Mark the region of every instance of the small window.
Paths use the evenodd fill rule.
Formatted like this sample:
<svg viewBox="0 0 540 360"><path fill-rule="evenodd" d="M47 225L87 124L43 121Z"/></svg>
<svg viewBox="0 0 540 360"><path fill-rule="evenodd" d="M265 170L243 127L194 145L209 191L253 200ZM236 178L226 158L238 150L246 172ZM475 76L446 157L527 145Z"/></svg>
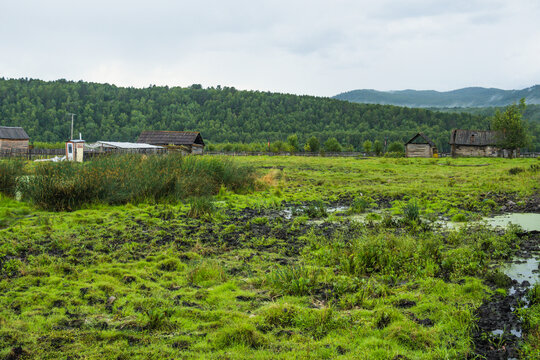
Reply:
<svg viewBox="0 0 540 360"><path fill-rule="evenodd" d="M73 144L69 143L68 146L68 154L72 154L73 152Z"/></svg>

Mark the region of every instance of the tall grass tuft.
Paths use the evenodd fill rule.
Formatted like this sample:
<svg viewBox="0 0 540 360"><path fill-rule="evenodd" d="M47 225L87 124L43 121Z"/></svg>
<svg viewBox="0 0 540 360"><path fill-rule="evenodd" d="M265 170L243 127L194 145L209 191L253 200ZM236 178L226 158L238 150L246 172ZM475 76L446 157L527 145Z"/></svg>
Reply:
<svg viewBox="0 0 540 360"><path fill-rule="evenodd" d="M420 211L419 208L418 203L416 199L411 199L403 208L403 210L404 220L409 223L416 222L419 220Z"/></svg>
<svg viewBox="0 0 540 360"><path fill-rule="evenodd" d="M16 191L17 187L17 179L23 174L24 162L20 160L8 160L4 161L0 161L0 192L6 195L11 197L15 196Z"/></svg>
<svg viewBox="0 0 540 360"><path fill-rule="evenodd" d="M159 156L124 155L105 157L81 164L77 163L50 163L38 164L35 170L35 176L30 177L22 186L23 196L44 209L62 211L76 209L87 203L98 202L109 204L124 204L129 202L154 201L175 201L191 197L207 196L217 194L222 186L234 191L250 191L254 185L254 177L252 168L237 165L232 160L208 157L182 157L179 153Z"/></svg>

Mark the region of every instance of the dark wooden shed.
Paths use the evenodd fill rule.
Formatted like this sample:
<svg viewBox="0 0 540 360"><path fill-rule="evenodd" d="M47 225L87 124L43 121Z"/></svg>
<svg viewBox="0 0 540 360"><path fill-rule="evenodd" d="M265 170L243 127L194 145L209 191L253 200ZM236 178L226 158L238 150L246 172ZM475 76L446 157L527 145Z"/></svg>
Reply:
<svg viewBox="0 0 540 360"><path fill-rule="evenodd" d="M497 141L497 132L489 130L474 130L456 129L452 131L449 143L451 146L451 153L453 157L463 156L478 157L496 157L499 153L499 149L496 145Z"/></svg>
<svg viewBox="0 0 540 360"><path fill-rule="evenodd" d="M178 149L185 153L194 154L202 154L205 145L200 132L182 131L143 131L138 138L137 143L144 143L154 145L163 146L172 149Z"/></svg>
<svg viewBox="0 0 540 360"><path fill-rule="evenodd" d="M405 145L406 151L406 157L425 157L429 158L434 157L438 157L438 151L435 143L422 133L418 133L410 139Z"/></svg>
<svg viewBox="0 0 540 360"><path fill-rule="evenodd" d="M29 137L25 131L22 127L10 127L0 126L0 151L23 151L28 150L29 141Z"/></svg>

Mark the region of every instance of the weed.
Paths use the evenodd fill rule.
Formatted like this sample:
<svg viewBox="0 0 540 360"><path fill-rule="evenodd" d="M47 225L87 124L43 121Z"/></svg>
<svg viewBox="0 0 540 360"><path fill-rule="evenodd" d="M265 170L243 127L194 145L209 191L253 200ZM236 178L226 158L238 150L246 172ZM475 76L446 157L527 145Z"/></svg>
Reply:
<svg viewBox="0 0 540 360"><path fill-rule="evenodd" d="M266 340L252 325L244 323L238 323L226 328L217 333L214 344L217 349L222 349L238 345L244 346L255 349L260 348L266 344Z"/></svg>
<svg viewBox="0 0 540 360"><path fill-rule="evenodd" d="M304 210L304 214L310 218L319 218L326 217L328 216L326 208L326 204L322 201L320 200L316 200L318 201L313 202L307 206Z"/></svg>
<svg viewBox="0 0 540 360"><path fill-rule="evenodd" d="M347 212L347 213L352 214L359 214L365 212L370 205L371 201L363 197L359 197L355 198Z"/></svg>
<svg viewBox="0 0 540 360"><path fill-rule="evenodd" d="M212 216L215 211L215 207L212 198L206 196L202 197L195 197L191 198L190 203L190 208L187 215L191 218L204 218L204 217L208 218Z"/></svg>
<svg viewBox="0 0 540 360"><path fill-rule="evenodd" d="M303 265L293 265L291 266L274 268L267 276L267 281L271 286L288 294L300 296L309 294L316 285L318 281L319 271L314 269L310 269Z"/></svg>
<svg viewBox="0 0 540 360"><path fill-rule="evenodd" d="M540 304L540 283L536 283L528 292L527 294L527 298L529 301L531 305L536 305Z"/></svg>
<svg viewBox="0 0 540 360"><path fill-rule="evenodd" d="M420 218L419 219L420 212L417 200L415 199L411 199L402 209L404 217L404 221L408 223L417 222L418 222Z"/></svg>
<svg viewBox="0 0 540 360"><path fill-rule="evenodd" d="M513 167L509 169L508 172L511 175L515 175L521 173L525 171L525 169L520 167Z"/></svg>
<svg viewBox="0 0 540 360"><path fill-rule="evenodd" d="M218 263L214 261L206 260L194 266L187 274L187 279L190 284L203 285L209 283L218 283L222 282L226 280L226 274L224 270Z"/></svg>
<svg viewBox="0 0 540 360"><path fill-rule="evenodd" d="M24 162L20 160L0 160L0 192L10 197L14 197L16 192L17 186L17 180L23 173L24 166Z"/></svg>
<svg viewBox="0 0 540 360"><path fill-rule="evenodd" d="M468 220L466 215L462 213L457 213L459 214L455 214L451 219L451 221L456 222L466 222Z"/></svg>
<svg viewBox="0 0 540 360"><path fill-rule="evenodd" d="M149 330L167 330L172 329L173 325L170 321L170 317L171 315L169 311L155 308L146 311L147 321L144 327Z"/></svg>

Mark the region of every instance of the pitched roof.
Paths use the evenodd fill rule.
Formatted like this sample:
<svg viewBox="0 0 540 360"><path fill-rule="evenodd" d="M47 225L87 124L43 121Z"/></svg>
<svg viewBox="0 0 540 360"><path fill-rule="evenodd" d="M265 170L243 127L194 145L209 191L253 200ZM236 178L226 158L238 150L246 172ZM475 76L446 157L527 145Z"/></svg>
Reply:
<svg viewBox="0 0 540 360"><path fill-rule="evenodd" d="M132 149L161 149L164 147L153 145L152 145L145 143L140 143L122 142L100 141L99 141L94 145L100 146L106 148Z"/></svg>
<svg viewBox="0 0 540 360"><path fill-rule="evenodd" d="M422 144L426 144L426 143L433 147L436 147L435 143L430 139L422 133L418 133L414 136L406 143L404 144L406 145L410 143Z"/></svg>
<svg viewBox="0 0 540 360"><path fill-rule="evenodd" d="M0 126L0 139L21 140L26 140L30 138L22 127L10 127Z"/></svg>
<svg viewBox="0 0 540 360"><path fill-rule="evenodd" d="M205 146L200 132L180 131L143 131L137 140L137 143L145 143L155 145L189 145L196 144Z"/></svg>
<svg viewBox="0 0 540 360"><path fill-rule="evenodd" d="M474 130L456 129L452 131L449 144L452 145L462 145L479 146L496 145L497 141L497 132L489 130Z"/></svg>

